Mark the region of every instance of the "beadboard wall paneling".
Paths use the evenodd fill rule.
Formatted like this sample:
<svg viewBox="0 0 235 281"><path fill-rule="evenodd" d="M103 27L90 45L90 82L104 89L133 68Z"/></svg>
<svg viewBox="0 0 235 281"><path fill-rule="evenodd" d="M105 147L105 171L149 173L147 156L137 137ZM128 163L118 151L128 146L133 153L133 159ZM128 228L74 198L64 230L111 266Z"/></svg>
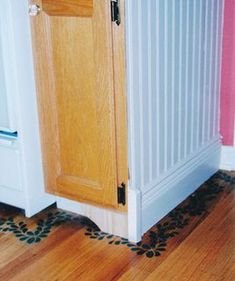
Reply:
<svg viewBox="0 0 235 281"><path fill-rule="evenodd" d="M174 167L185 163L194 154L214 139L219 137L218 114L219 105L221 40L223 13L223 0L190 0L186 1L162 0L133 1L126 0L127 20L127 56L129 133L130 171L130 188L140 188L144 193L148 191L167 175Z"/></svg>

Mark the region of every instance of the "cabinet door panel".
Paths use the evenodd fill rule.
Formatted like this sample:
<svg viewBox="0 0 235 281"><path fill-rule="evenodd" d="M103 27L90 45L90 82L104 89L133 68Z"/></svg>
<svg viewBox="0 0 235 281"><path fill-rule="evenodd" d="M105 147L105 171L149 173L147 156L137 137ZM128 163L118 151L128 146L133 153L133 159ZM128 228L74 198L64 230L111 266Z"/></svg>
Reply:
<svg viewBox="0 0 235 281"><path fill-rule="evenodd" d="M50 15L59 16L82 16L87 17L92 16L93 12L93 0L66 0L68 1L62 0L56 0L58 1L52 0L42 0L42 7L43 11Z"/></svg>
<svg viewBox="0 0 235 281"><path fill-rule="evenodd" d="M41 126L42 143L44 159L44 166L47 189L50 192L82 201L109 206L117 207L116 189L117 183L115 123L112 47L112 28L110 18L110 2L97 0L91 1L45 1L30 1L30 3L39 5L42 10L39 15L31 18L36 73L37 77L37 87ZM73 3L82 4L75 9L71 8ZM82 13L83 7L87 12L85 17ZM90 5L82 7L85 2Z"/></svg>

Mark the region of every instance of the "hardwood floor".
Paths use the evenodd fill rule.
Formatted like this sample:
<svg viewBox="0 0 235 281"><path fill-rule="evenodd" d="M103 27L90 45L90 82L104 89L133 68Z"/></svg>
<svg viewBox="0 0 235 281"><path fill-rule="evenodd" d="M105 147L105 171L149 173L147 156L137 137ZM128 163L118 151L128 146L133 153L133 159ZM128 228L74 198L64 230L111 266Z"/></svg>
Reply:
<svg viewBox="0 0 235 281"><path fill-rule="evenodd" d="M0 280L41 281L105 280L131 280L140 281L144 280L175 281L231 281L235 280L235 173L220 173L212 179L150 230L144 237L142 242L135 245L119 237L114 237L100 231L90 222L83 218L51 208L31 219L25 219L19 210L0 204Z"/></svg>

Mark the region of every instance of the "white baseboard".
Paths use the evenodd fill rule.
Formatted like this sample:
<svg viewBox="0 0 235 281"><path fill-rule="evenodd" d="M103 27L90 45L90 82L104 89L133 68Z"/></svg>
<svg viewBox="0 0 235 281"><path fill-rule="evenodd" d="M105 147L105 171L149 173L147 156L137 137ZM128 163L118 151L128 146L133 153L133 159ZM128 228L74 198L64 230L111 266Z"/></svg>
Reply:
<svg viewBox="0 0 235 281"><path fill-rule="evenodd" d="M0 186L0 202L6 204L10 204L8 205L14 206L19 208L24 209L26 204L25 203L25 199L24 194L23 192L19 190L9 189L8 187Z"/></svg>
<svg viewBox="0 0 235 281"><path fill-rule="evenodd" d="M218 171L220 163L221 144L219 139L212 142L189 158L171 174L150 189L140 190L129 188L128 195L128 223L127 220L127 214L93 206L58 197L57 198L57 207L82 215L86 216L99 226L103 231L127 238L131 241L136 242L140 240L142 235L150 228L174 208L209 178Z"/></svg>
<svg viewBox="0 0 235 281"><path fill-rule="evenodd" d="M85 216L92 220L102 231L123 237L128 239L127 213L123 212L120 212L109 209L94 206L87 204L81 203L71 200L60 197L57 197L57 207L77 214Z"/></svg>
<svg viewBox="0 0 235 281"><path fill-rule="evenodd" d="M139 220L142 226L135 229L129 229L136 235L132 236L129 232L129 237L133 237L134 242L140 240L141 236L186 198L208 179L219 170L221 147L220 140L218 139L213 141L200 151L192 156L183 164L179 167L170 175L161 181L150 189L143 189L138 197L142 198L140 203L141 209L141 217ZM129 213L132 206L129 205ZM134 193L135 189L131 192ZM133 222L134 218L132 218Z"/></svg>
<svg viewBox="0 0 235 281"><path fill-rule="evenodd" d="M129 205L128 212L128 237L129 241L135 242L139 242L141 239L141 233L142 235L141 228L142 224L141 220L142 218L141 209L142 211L141 204L142 200L141 199L141 194L140 190L128 188L128 207Z"/></svg>
<svg viewBox="0 0 235 281"><path fill-rule="evenodd" d="M235 147L229 146L222 146L221 155L220 169L225 170L231 171L235 171Z"/></svg>

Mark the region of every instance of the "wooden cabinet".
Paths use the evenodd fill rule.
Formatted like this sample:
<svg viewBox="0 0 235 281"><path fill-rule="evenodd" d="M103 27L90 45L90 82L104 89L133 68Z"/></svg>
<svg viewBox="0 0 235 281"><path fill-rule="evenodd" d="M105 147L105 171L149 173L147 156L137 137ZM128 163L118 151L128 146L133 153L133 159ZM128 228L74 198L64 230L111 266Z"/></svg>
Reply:
<svg viewBox="0 0 235 281"><path fill-rule="evenodd" d="M148 0L30 0L30 13L37 16L31 18L32 33L43 156L46 191L57 195L58 206L87 215L105 231L125 236L134 241L140 240L141 235L215 173L219 167L221 145L218 122L219 110L219 92L223 5L223 0L192 1ZM128 188L126 194L128 205L118 204L117 187L123 184ZM108 228L109 223L120 227L118 232ZM117 4L121 15L119 18Z"/></svg>
<svg viewBox="0 0 235 281"><path fill-rule="evenodd" d="M117 25L111 22L111 16L110 1L88 0L65 1L57 0L30 1L31 12L40 8L40 13L31 19L38 97L46 188L48 192L72 199L117 209L123 209L123 205L118 203L117 187L122 184L127 184L127 155L126 116L124 83L124 51L122 26L117 33Z"/></svg>

